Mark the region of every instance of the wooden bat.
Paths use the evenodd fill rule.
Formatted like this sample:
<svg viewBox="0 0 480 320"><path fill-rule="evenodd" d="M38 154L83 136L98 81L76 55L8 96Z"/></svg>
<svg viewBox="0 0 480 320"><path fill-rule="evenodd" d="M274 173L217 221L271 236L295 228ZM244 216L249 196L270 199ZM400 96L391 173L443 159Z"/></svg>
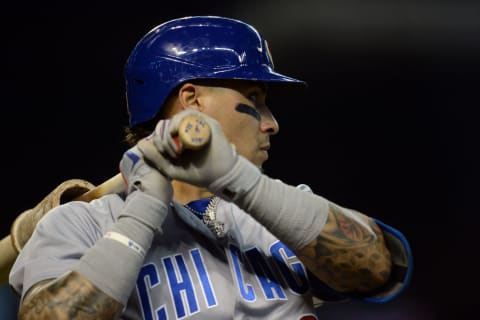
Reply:
<svg viewBox="0 0 480 320"><path fill-rule="evenodd" d="M211 132L210 128L206 122L201 116L194 115L190 115L183 118L180 124L177 138L181 141L182 150L187 149L196 150L201 148L209 142L211 136ZM19 245L14 243L15 239L10 235L0 240L0 285L7 283L10 270L18 254ZM72 200L88 202L107 194L118 193L125 191L125 183L120 173L84 193L72 199ZM14 221L12 228L17 227Z"/></svg>

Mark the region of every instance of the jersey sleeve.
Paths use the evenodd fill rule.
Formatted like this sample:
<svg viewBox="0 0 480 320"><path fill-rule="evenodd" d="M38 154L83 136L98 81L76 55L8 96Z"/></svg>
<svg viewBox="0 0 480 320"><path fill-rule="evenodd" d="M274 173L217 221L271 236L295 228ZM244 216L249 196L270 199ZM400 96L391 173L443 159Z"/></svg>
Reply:
<svg viewBox="0 0 480 320"><path fill-rule="evenodd" d="M407 239L401 232L377 219L373 219L381 229L385 238L386 244L391 253L393 266L389 281L381 288L375 292L367 296L359 297L358 298L367 302L380 303L385 303L395 298L403 292L410 282L413 270L413 257L410 245Z"/></svg>
<svg viewBox="0 0 480 320"><path fill-rule="evenodd" d="M384 234L386 244L391 253L393 265L390 278L386 284L374 292L364 295L350 295L337 292L329 287L321 281L309 273L313 296L325 302L336 302L350 300L360 300L373 303L385 303L395 298L402 293L409 284L413 270L413 257L409 243L406 238L402 233L388 225L376 219L374 219Z"/></svg>
<svg viewBox="0 0 480 320"><path fill-rule="evenodd" d="M12 288L22 297L28 289L39 281L56 278L68 271L80 258L103 234L105 227L109 220L113 220L112 215L95 204L80 202L70 202L54 208L39 221L32 235L18 256L11 270L9 277L9 282Z"/></svg>

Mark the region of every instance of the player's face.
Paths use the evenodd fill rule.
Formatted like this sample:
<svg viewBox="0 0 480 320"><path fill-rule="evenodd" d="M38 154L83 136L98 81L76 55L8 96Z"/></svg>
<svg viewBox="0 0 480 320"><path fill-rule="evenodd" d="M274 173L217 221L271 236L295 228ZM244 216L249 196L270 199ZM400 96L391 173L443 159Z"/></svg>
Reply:
<svg viewBox="0 0 480 320"><path fill-rule="evenodd" d="M270 147L270 136L278 133L279 127L277 122L270 110L266 104L266 87L261 82L232 80L221 84L221 87L217 86L211 87L203 102L205 106L204 112L218 120L222 127L227 138L236 146L237 152L247 158L258 167L262 167L263 163L268 159L268 151Z"/></svg>

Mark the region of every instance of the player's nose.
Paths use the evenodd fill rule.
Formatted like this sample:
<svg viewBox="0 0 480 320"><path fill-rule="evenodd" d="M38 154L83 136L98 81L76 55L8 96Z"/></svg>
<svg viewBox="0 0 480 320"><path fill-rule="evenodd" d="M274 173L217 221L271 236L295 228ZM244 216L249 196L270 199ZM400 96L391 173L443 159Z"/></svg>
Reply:
<svg viewBox="0 0 480 320"><path fill-rule="evenodd" d="M279 131L279 125L276 119L273 115L269 109L263 111L261 114L260 130L263 132L266 132L270 134L270 135L274 135L278 133Z"/></svg>

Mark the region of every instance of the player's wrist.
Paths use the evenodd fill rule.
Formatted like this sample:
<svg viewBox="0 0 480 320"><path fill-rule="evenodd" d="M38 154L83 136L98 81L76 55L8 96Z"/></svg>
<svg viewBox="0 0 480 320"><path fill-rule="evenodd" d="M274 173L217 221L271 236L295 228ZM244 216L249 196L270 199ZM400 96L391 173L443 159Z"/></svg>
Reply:
<svg viewBox="0 0 480 320"><path fill-rule="evenodd" d="M100 290L125 306L127 303L132 291L135 287L138 273L144 260L144 255L138 250L132 250L131 247L109 237L101 237L89 251L84 254L72 270L81 274Z"/></svg>
<svg viewBox="0 0 480 320"><path fill-rule="evenodd" d="M168 212L168 207L167 203L159 199L144 192L138 190L129 194L126 199L122 211L118 217L118 221L125 220L131 220L146 228L154 232L161 229L161 226Z"/></svg>
<svg viewBox="0 0 480 320"><path fill-rule="evenodd" d="M160 231L164 220L168 212L168 206L162 202L155 198L139 191L135 191L128 196L124 206L116 222L109 228L109 232L117 233L130 240L135 244L133 248L138 245L140 251L148 251L151 245L155 232ZM113 237L112 240L118 240L122 237Z"/></svg>
<svg viewBox="0 0 480 320"><path fill-rule="evenodd" d="M208 189L214 194L228 201L234 201L244 196L243 195L247 192L252 189L259 179L262 174L259 168L242 156L238 155L233 167L225 174L208 185Z"/></svg>
<svg viewBox="0 0 480 320"><path fill-rule="evenodd" d="M135 285L135 280L144 258L151 246L156 232L160 230L163 222L168 213L168 206L161 201L143 192L135 191L128 195L124 206L116 222L109 228L104 236L96 242L94 246L84 255L74 269L83 275L104 292L125 306Z"/></svg>

